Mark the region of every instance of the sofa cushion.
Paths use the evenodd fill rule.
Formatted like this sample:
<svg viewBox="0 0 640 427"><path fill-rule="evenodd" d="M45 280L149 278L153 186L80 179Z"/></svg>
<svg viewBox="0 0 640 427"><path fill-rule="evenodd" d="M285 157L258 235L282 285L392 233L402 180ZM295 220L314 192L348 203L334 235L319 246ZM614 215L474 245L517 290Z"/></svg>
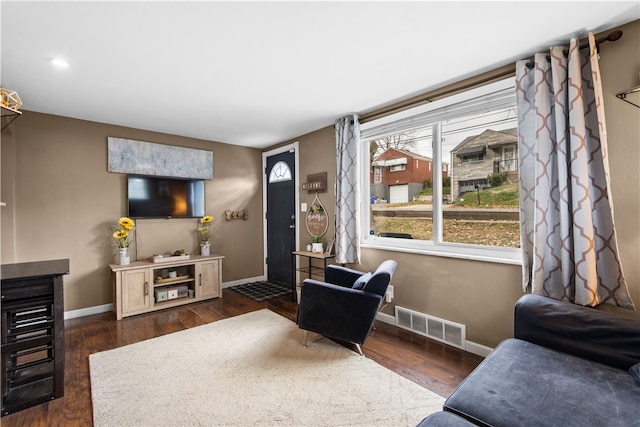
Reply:
<svg viewBox="0 0 640 427"><path fill-rule="evenodd" d="M388 260L381 263L363 288L364 291L376 294L382 296L384 296L397 265L396 261L392 260Z"/></svg>
<svg viewBox="0 0 640 427"><path fill-rule="evenodd" d="M628 370L630 374L638 386L640 386L640 362L639 362L634 365Z"/></svg>
<svg viewBox="0 0 640 427"><path fill-rule="evenodd" d="M475 425L468 421L450 412L437 412L430 415L421 421L416 427L469 427Z"/></svg>
<svg viewBox="0 0 640 427"><path fill-rule="evenodd" d="M359 277L354 283L352 287L354 289L361 290L367 283L372 276L372 273L368 272Z"/></svg>
<svg viewBox="0 0 640 427"><path fill-rule="evenodd" d="M500 344L458 387L445 401L444 409L459 415L479 425L492 426L530 426L534 425L591 426L640 426L640 388L626 371L543 347L518 339L507 339Z"/></svg>
<svg viewBox="0 0 640 427"><path fill-rule="evenodd" d="M602 363L625 371L640 360L640 321L617 313L603 311L533 294L526 294L516 302L514 321L514 337L549 348Z"/></svg>

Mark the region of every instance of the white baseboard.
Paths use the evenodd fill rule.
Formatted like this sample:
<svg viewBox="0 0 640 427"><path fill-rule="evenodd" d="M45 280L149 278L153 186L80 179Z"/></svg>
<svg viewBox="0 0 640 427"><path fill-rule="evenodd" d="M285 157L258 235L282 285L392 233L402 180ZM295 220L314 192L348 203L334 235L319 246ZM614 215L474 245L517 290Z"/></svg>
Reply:
<svg viewBox="0 0 640 427"><path fill-rule="evenodd" d="M104 305L89 307L81 309L73 310L64 312L64 320L71 319L81 317L113 311L113 304L104 304Z"/></svg>
<svg viewBox="0 0 640 427"><path fill-rule="evenodd" d="M466 346L465 350L468 352L484 357L486 357L492 350L493 352L493 348L482 345L474 342L466 341Z"/></svg>
<svg viewBox="0 0 640 427"><path fill-rule="evenodd" d="M384 313L380 312L376 315L376 319L381 321L381 322L389 324L394 326L396 325L395 318L394 316Z"/></svg>
<svg viewBox="0 0 640 427"><path fill-rule="evenodd" d="M238 285L260 281L266 281L266 277L263 275L264 276L259 276L232 281L227 282L223 282L221 286L223 289Z"/></svg>

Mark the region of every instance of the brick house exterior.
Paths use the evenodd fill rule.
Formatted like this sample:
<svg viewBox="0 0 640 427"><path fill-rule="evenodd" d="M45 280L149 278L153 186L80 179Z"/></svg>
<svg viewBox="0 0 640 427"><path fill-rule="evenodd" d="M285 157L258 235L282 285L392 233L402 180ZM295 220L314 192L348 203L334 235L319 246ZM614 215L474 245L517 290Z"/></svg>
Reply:
<svg viewBox="0 0 640 427"><path fill-rule="evenodd" d="M455 200L462 194L469 191L474 191L477 185L487 186L487 177L492 174L506 172L510 180L517 180L518 172L517 129L513 128L508 130L496 131L488 129L480 134L466 138L451 151L451 187L452 199Z"/></svg>
<svg viewBox="0 0 640 427"><path fill-rule="evenodd" d="M433 177L433 166L431 158L405 150L394 148L390 148L373 159L370 175L371 194L377 199L382 199L393 203L411 201L415 195L423 190L424 181ZM446 165L443 165L443 175L447 177Z"/></svg>

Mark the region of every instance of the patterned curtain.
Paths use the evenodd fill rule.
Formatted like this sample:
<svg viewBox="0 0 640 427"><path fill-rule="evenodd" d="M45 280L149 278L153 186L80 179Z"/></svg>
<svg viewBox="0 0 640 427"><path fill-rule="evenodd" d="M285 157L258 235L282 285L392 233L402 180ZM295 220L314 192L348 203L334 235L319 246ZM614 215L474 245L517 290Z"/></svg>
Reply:
<svg viewBox="0 0 640 427"><path fill-rule="evenodd" d="M335 126L336 135L337 170L336 187L336 263L359 263L360 259L359 238L357 189L358 185L358 144L360 132L359 121L356 114L339 119Z"/></svg>
<svg viewBox="0 0 640 427"><path fill-rule="evenodd" d="M619 261L610 190L605 119L598 58L594 37L589 33L589 49L580 49L578 40L572 39L569 46L552 47L549 53L536 54L533 62L519 61L516 65L516 81L519 141L521 242L523 257L523 287L525 291L586 306L606 303L634 309Z"/></svg>

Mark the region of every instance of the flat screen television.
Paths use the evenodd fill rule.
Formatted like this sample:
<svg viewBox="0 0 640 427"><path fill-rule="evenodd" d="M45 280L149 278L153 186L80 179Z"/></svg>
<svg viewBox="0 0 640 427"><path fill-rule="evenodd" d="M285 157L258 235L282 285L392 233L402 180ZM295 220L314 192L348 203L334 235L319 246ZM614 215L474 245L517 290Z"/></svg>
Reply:
<svg viewBox="0 0 640 427"><path fill-rule="evenodd" d="M128 175L128 216L132 218L190 218L201 217L205 215L205 180L193 179L185 179L137 175Z"/></svg>

